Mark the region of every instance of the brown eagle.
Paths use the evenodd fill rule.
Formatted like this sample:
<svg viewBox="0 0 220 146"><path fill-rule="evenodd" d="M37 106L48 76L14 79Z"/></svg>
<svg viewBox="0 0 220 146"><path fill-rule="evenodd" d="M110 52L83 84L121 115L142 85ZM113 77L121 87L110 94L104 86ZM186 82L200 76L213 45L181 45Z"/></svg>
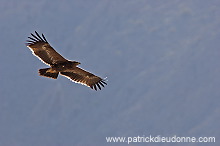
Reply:
<svg viewBox="0 0 220 146"><path fill-rule="evenodd" d="M35 30L35 35L31 33L31 37L27 37L31 40L27 40L26 46L32 51L33 55L34 55L40 59L41 61L50 66L50 68L39 69L39 72L40 76L48 77L50 78L57 79L59 73L64 76L77 83L80 83L89 87L96 90L99 89L101 90L101 86L104 87L104 85L108 85L107 84L104 79L101 78L78 67L76 66L80 64L80 63L75 61L71 61L66 59L53 49L47 41L44 35L42 33L42 38Z"/></svg>

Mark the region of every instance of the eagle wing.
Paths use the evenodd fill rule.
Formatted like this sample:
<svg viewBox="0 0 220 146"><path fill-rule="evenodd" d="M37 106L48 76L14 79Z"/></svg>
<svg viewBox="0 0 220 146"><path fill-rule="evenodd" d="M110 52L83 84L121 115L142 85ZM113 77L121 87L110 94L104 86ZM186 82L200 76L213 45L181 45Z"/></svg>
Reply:
<svg viewBox="0 0 220 146"><path fill-rule="evenodd" d="M74 81L74 82L83 84L93 89L97 90L97 86L101 91L101 86L104 87L104 85L108 85L107 84L104 79L101 78L78 67L74 67L76 68L70 69L64 72L60 72L60 74L68 78L72 81Z"/></svg>
<svg viewBox="0 0 220 146"><path fill-rule="evenodd" d="M31 50L34 55L36 56L42 61L46 64L51 65L59 63L66 62L67 60L54 50L47 41L44 35L42 33L42 38L35 30L35 35L31 33L31 36L33 37L27 37L31 40L27 40L27 44L26 42L27 47Z"/></svg>

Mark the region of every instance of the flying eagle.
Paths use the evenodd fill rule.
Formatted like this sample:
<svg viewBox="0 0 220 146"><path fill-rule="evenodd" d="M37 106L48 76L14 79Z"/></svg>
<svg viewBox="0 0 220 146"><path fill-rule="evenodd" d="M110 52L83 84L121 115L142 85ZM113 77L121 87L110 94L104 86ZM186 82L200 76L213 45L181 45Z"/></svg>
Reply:
<svg viewBox="0 0 220 146"><path fill-rule="evenodd" d="M42 38L35 30L35 34L30 33L32 37L27 37L31 40L27 40L26 46L32 51L33 55L34 55L40 59L41 61L50 66L50 68L39 69L39 75L42 76L57 79L59 73L60 74L64 76L77 83L80 83L89 87L96 90L99 89L101 90L101 86L104 87L104 85L108 85L107 84L104 79L101 78L78 67L76 66L80 64L80 62L72 61L66 59L53 49L47 41L44 35L42 33Z"/></svg>

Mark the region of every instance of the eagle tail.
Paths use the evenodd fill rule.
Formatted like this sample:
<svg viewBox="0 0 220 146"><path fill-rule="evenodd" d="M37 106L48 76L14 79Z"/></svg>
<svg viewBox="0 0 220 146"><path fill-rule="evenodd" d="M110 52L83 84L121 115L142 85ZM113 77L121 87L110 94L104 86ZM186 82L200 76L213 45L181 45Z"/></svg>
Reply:
<svg viewBox="0 0 220 146"><path fill-rule="evenodd" d="M40 76L49 77L50 78L57 79L59 73L55 73L47 72L50 68L45 68L43 69L39 69L39 72Z"/></svg>

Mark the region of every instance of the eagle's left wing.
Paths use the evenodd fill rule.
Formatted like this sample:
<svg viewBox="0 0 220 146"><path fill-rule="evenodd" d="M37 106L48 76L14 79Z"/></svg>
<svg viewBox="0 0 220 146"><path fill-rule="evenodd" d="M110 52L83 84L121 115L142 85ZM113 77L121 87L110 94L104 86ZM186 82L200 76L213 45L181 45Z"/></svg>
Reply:
<svg viewBox="0 0 220 146"><path fill-rule="evenodd" d="M31 33L32 37L27 37L31 40L27 40L27 44L26 42L27 47L31 50L34 55L36 56L42 61L46 64L51 65L59 63L66 62L67 60L54 50L47 41L43 34L42 33L42 38L35 30L36 35L35 35Z"/></svg>
<svg viewBox="0 0 220 146"><path fill-rule="evenodd" d="M90 73L80 68L76 67L77 68L71 69L69 70L64 72L60 72L60 74L66 77L75 82L83 84L93 89L97 90L97 86L101 91L101 86L104 87L104 85L108 85L107 84L104 79L101 78L92 74L93 73Z"/></svg>

